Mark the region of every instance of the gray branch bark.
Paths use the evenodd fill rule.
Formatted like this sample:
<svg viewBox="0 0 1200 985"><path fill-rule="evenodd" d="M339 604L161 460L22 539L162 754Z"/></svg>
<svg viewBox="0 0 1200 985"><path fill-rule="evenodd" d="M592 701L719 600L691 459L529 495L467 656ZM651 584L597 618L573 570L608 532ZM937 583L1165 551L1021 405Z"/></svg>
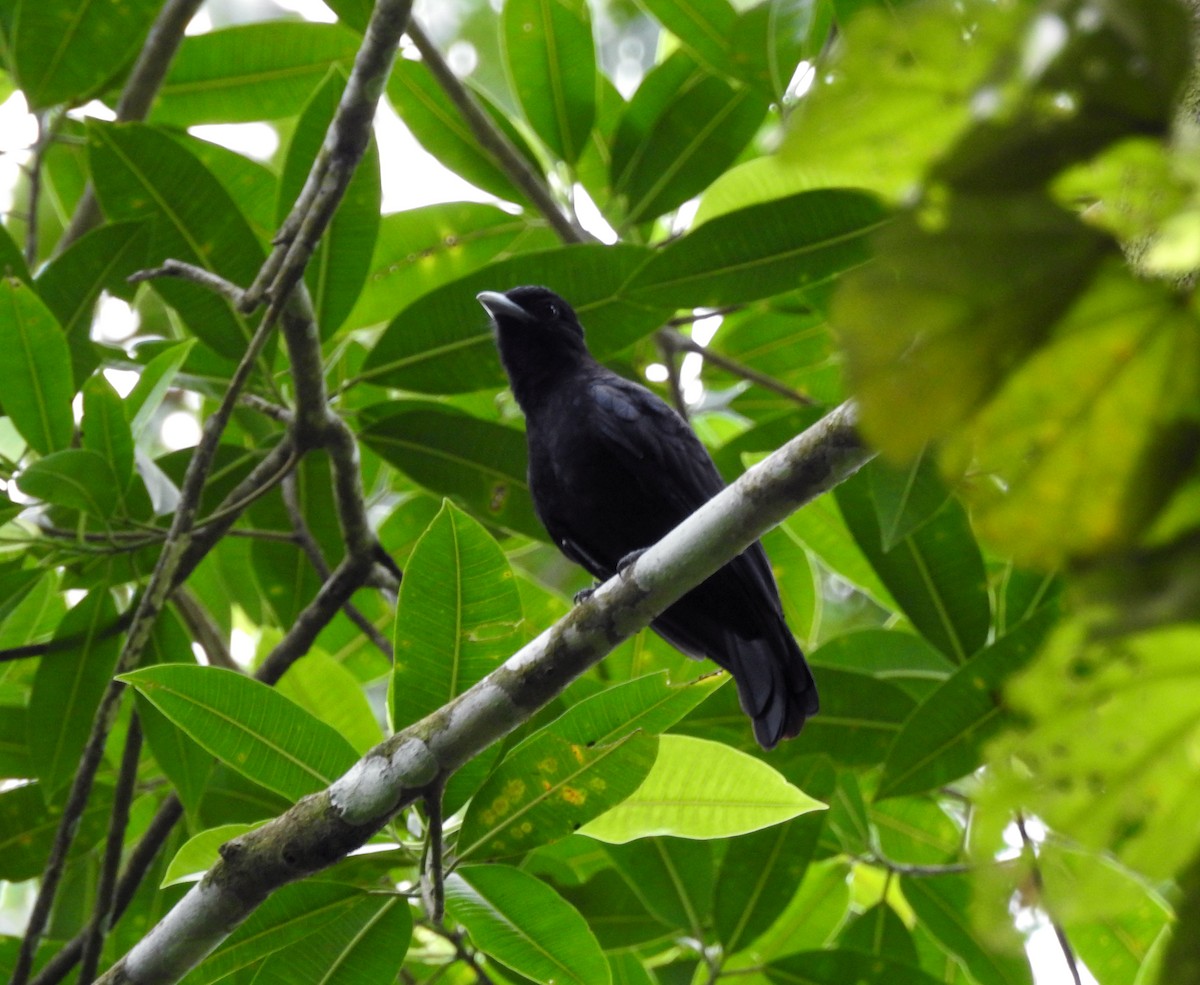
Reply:
<svg viewBox="0 0 1200 985"><path fill-rule="evenodd" d="M399 811L495 741L506 735L625 639L647 625L652 618L805 503L849 477L872 457L857 434L853 404L838 408L756 466L645 553L621 575L605 583L589 598L460 697L376 747L326 790L305 798L282 816L224 846L221 859L165 918L98 981L147 985L175 982L202 960L275 889L327 867L363 843Z"/></svg>

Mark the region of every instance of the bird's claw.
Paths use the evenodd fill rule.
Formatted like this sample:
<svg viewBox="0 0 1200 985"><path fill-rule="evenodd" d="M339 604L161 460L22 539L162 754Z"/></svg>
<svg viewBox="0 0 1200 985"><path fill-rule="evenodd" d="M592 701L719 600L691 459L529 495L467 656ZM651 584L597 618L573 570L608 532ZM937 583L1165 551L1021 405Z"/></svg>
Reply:
<svg viewBox="0 0 1200 985"><path fill-rule="evenodd" d="M645 553L648 548L642 548L631 552L622 557L617 565L617 574L624 577L629 567L631 567L638 558Z"/></svg>
<svg viewBox="0 0 1200 985"><path fill-rule="evenodd" d="M573 603L576 605L583 603L591 597L599 586L598 582L596 585L582 590L576 593L573 598Z"/></svg>

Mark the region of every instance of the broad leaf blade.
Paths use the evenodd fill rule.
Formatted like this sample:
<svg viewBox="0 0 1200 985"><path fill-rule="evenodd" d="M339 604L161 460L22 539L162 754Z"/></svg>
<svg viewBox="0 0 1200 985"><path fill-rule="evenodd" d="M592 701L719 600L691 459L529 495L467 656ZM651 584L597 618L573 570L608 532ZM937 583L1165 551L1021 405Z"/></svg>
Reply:
<svg viewBox="0 0 1200 985"><path fill-rule="evenodd" d="M121 636L113 631L119 616L108 589L99 587L68 612L56 632L56 639L79 640L68 649L42 657L35 676L29 705L29 738L33 761L48 799L55 798L69 784L76 771L100 701L110 683L121 645Z"/></svg>
<svg viewBox="0 0 1200 985"><path fill-rule="evenodd" d="M624 285L652 253L646 248L624 244L615 246L587 244L529 253L500 260L422 296L395 317L364 363L362 377L371 383L428 393L461 393L499 385L505 380L495 349L489 319L474 297L481 290L505 290L521 284L545 284L569 299L587 329L590 348L599 358L625 347L649 333L669 315L667 309L629 302L623 295Z"/></svg>
<svg viewBox="0 0 1200 985"><path fill-rule="evenodd" d="M380 223L380 179L378 150L372 137L328 227L313 253L305 272L305 280L313 299L318 326L322 339L327 339L341 326L352 309L367 276ZM305 106L289 145L280 182L276 219L281 224L299 195L324 141L326 133L345 88L345 75L335 69L330 72Z"/></svg>
<svg viewBox="0 0 1200 985"><path fill-rule="evenodd" d="M720 743L678 735L660 736L659 755L651 772L640 788L615 809L585 826L582 832L600 840L619 844L650 835L670 835L701 839L726 837L760 829L825 806L789 783L769 765ZM707 764L704 770L694 769L698 761Z"/></svg>
<svg viewBox="0 0 1200 985"><path fill-rule="evenodd" d="M230 196L213 175L178 142L148 126L133 124L103 124L92 120L88 130L92 170L100 203L109 219L150 220L152 233L148 254L155 261L172 257L200 267L244 287L252 281L264 259L261 246ZM192 332L220 355L236 359L244 352L251 330L223 299L197 284L160 277L153 282L154 289L179 312Z"/></svg>
<svg viewBox="0 0 1200 985"><path fill-rule="evenodd" d="M1009 716L996 698L1007 678L1027 665L1055 618L1055 614L1044 609L976 655L931 693L903 724L885 758L877 799L935 789L966 775L981 764L983 743L1000 729Z"/></svg>
<svg viewBox="0 0 1200 985"><path fill-rule="evenodd" d="M503 49L507 71L518 99L528 121L553 152L568 165L573 165L584 150L596 113L596 59L588 4L583 0L509 0L502 9Z"/></svg>
<svg viewBox="0 0 1200 985"><path fill-rule="evenodd" d="M513 428L475 418L443 405L399 401L371 409L374 420L359 434L364 442L384 459L433 492L452 497L472 509L475 514L500 527L541 540L547 537L534 511L526 476L526 447L524 433Z"/></svg>
<svg viewBox="0 0 1200 985"><path fill-rule="evenodd" d="M71 403L73 393L71 359L66 339L55 318L30 287L15 278L0 276L0 349L5 355L7 370L2 398L3 409L23 438L38 452L45 454L69 447L74 427Z"/></svg>
<svg viewBox="0 0 1200 985"><path fill-rule="evenodd" d="M538 733L507 756L473 796L461 829L456 854L464 860L490 860L521 854L534 847L565 838L624 799L641 784L652 767L658 746L653 736L636 733L607 745L585 745L565 739L551 731Z"/></svg>
<svg viewBox="0 0 1200 985"><path fill-rule="evenodd" d="M152 122L183 127L207 123L227 123L277 119L297 115L334 64L348 71L361 39L341 25L282 20L225 27L185 38L162 86L151 115Z"/></svg>
<svg viewBox="0 0 1200 985"><path fill-rule="evenodd" d="M149 667L124 675L120 678L134 687L185 732L217 758L259 784L294 800L327 786L354 763L358 755L338 732L312 717L275 690L238 673L217 668L177 664Z"/></svg>
<svg viewBox="0 0 1200 985"><path fill-rule="evenodd" d="M959 664L984 644L990 626L990 605L986 573L978 544L974 539L965 510L955 501L949 501L939 514L889 550L885 550L870 493L869 477L861 473L838 487L834 495L858 544L905 613L927 640Z"/></svg>
<svg viewBox="0 0 1200 985"><path fill-rule="evenodd" d="M497 865L465 867L445 880L446 908L467 930L477 948L533 981L598 985L608 985L611 979L608 965L595 938L580 914L544 883L519 869Z"/></svg>
<svg viewBox="0 0 1200 985"><path fill-rule="evenodd" d="M409 557L400 591L394 635L396 658L390 690L391 720L400 729L436 710L486 676L518 648L525 639L520 600L506 557L484 528L450 503L445 503Z"/></svg>

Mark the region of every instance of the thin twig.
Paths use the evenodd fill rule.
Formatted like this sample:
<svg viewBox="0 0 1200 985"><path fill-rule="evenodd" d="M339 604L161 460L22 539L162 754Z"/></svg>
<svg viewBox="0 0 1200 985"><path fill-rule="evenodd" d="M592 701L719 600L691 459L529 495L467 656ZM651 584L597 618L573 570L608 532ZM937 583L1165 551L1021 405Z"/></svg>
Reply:
<svg viewBox="0 0 1200 985"><path fill-rule="evenodd" d="M495 162L546 219L565 243L585 243L592 239L578 224L565 214L541 176L537 174L509 138L495 124L476 98L451 70L441 54L416 21L411 19L407 32L431 72L470 129L481 147Z"/></svg>
<svg viewBox="0 0 1200 985"><path fill-rule="evenodd" d="M1039 896L1039 907L1046 915L1050 922L1071 975L1074 985L1082 985L1082 982L1077 960L1065 930L1043 904L1045 888L1043 878L1039 864L1035 841L1028 835L1024 815L1018 812L1016 822L1022 841L1025 852L1029 860L1032 879Z"/></svg>
<svg viewBox="0 0 1200 985"><path fill-rule="evenodd" d="M242 304L245 294L244 290L213 272L176 259L167 259L159 267L137 271L126 279L129 283L136 284L159 278L172 278L186 280L197 284L228 300L236 307Z"/></svg>
<svg viewBox="0 0 1200 985"><path fill-rule="evenodd" d="M804 406L813 407L816 402L811 398L796 391L770 376L714 351L698 343L677 331L662 329L655 335L659 342L665 349L675 349L699 354L706 361L725 370Z"/></svg>
<svg viewBox="0 0 1200 985"><path fill-rule="evenodd" d="M307 523L298 499L294 474L286 478L282 486L283 500L293 527L293 537L323 582L329 578L331 571ZM348 601L341 607L347 616L391 662L394 658L393 647L385 635L352 603Z"/></svg>
<svg viewBox="0 0 1200 985"><path fill-rule="evenodd" d="M57 120L45 111L35 115L38 131L38 136L33 148L33 157L28 169L28 208L25 218L26 230L24 256L27 266L32 270L37 262L39 232L38 228L42 175L46 153L53 140Z"/></svg>
<svg viewBox="0 0 1200 985"><path fill-rule="evenodd" d="M422 876L422 895L428 917L433 923L441 925L444 918L443 828L442 801L444 790L444 782L438 781L431 785L424 797L427 822L427 841Z"/></svg>
<svg viewBox="0 0 1200 985"><path fill-rule="evenodd" d="M659 347L667 372L667 380L669 393L673 404L678 413L686 420L689 416L688 408L684 396L680 376L680 361L677 357L677 349L673 346L666 344L661 338L658 339Z"/></svg>
<svg viewBox="0 0 1200 985"><path fill-rule="evenodd" d="M398 49L399 41L410 19L411 0L377 0L343 94L306 182L275 238L276 245L248 291L242 310L250 310L265 297L277 302L288 297L299 281L316 245L328 225L369 142L377 106Z"/></svg>
<svg viewBox="0 0 1200 985"><path fill-rule="evenodd" d="M456 956L459 960L468 965L475 974L480 985L494 985L494 981L482 966L475 952L465 946L463 931L451 931L446 929L439 924L433 923L426 925L429 929L446 940L454 947Z"/></svg>
<svg viewBox="0 0 1200 985"><path fill-rule="evenodd" d="M132 800L135 792L138 764L142 746L142 732L139 716L135 712L131 717L114 795L103 861L97 888L95 905L87 928L80 965L79 985L89 985L96 975L104 941L114 913L116 887Z"/></svg>
<svg viewBox="0 0 1200 985"><path fill-rule="evenodd" d="M224 636L208 611L185 585L181 585L172 595L172 600L193 639L200 644L206 655L209 665L241 672L241 668L234 659L228 647Z"/></svg>

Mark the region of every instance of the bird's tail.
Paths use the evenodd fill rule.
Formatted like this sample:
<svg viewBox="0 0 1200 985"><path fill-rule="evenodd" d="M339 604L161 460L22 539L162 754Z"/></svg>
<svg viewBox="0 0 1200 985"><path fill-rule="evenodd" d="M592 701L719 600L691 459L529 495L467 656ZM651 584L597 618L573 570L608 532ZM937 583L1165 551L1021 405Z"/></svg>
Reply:
<svg viewBox="0 0 1200 985"><path fill-rule="evenodd" d="M741 707L751 717L756 741L768 751L782 740L796 736L808 718L817 713L819 706L816 686L802 651L781 619L777 631L767 636L750 639L733 638L728 666L736 681Z"/></svg>

